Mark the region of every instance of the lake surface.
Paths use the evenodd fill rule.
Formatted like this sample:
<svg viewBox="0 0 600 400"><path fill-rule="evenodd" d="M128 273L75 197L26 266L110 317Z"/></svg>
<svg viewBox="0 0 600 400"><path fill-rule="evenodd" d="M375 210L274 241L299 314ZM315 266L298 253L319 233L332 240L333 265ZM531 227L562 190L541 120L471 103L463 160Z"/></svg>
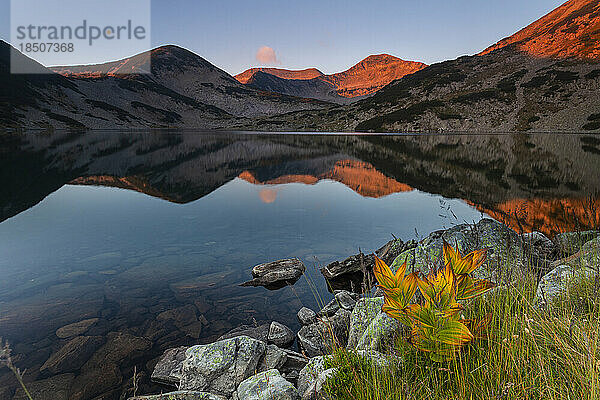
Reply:
<svg viewBox="0 0 600 400"><path fill-rule="evenodd" d="M318 308L317 303L332 298L318 268L362 251L369 254L394 237L418 240L432 231L492 216L519 231L539 230L551 236L555 232L595 227L599 220L600 137L592 135L451 135L393 136L283 135L151 131L147 132L113 132L0 134L0 255L0 335L11 342L18 367L27 368L27 380L36 381L59 374L39 369L67 340L56 335L58 328L86 319L98 318L90 333L109 339L119 332L148 341L144 351L127 351L118 364L123 379L95 395L118 399L132 375L134 366L143 372L141 391L160 391L148 381L154 361L166 348L209 342L241 324L255 325L277 320L297 330L296 312L303 306ZM255 264L298 256L308 271L295 285L273 290L238 286L250 277ZM58 371L78 382L102 376L78 365ZM7 373L0 377L0 387L12 388L15 383ZM177 318L165 321L164 311L175 310Z"/></svg>

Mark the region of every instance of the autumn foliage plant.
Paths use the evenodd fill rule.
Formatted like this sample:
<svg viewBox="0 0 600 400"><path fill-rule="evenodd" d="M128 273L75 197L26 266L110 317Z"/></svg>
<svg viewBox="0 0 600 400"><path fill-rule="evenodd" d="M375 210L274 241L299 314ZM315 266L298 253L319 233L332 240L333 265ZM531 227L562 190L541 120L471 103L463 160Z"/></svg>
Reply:
<svg viewBox="0 0 600 400"><path fill-rule="evenodd" d="M416 348L427 353L433 361L444 361L453 359L462 346L483 335L491 317L490 314L479 319L465 319L460 315L463 308L461 302L478 297L496 285L486 280L474 278L471 274L485 262L486 250L476 250L463 257L459 251L444 241L443 248L443 266L439 268L432 268L427 277L415 272L406 275L406 261L395 273L380 259L375 256L374 274L384 294L384 302L382 309L386 314L410 328L409 342ZM419 302L413 303L417 289L422 294Z"/></svg>

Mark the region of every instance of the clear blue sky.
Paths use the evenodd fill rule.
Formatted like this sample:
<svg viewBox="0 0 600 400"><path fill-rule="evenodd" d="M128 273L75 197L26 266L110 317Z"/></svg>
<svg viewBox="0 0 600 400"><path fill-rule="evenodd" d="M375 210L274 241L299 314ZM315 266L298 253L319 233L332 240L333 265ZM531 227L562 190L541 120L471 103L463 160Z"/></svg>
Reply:
<svg viewBox="0 0 600 400"><path fill-rule="evenodd" d="M195 0L152 0L152 45L178 44L195 52L233 75L260 63L254 58L261 45L273 48L279 62L278 67L295 69L315 67L326 73L338 72L346 69L370 54L387 53L406 59L433 63L477 52L500 39L513 33L562 4L564 0L369 0L315 0L293 1L269 0L242 1L224 0L217 1ZM9 0L0 0L0 38L9 41Z"/></svg>

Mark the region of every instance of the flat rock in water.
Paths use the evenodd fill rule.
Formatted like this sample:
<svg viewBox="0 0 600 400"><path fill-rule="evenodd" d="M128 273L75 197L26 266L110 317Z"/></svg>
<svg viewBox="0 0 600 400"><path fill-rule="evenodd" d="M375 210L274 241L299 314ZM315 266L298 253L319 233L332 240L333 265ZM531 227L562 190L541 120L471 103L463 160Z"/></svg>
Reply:
<svg viewBox="0 0 600 400"><path fill-rule="evenodd" d="M293 259L285 259L262 264L255 266L252 270L253 279L243 283L239 286L263 286L268 289L275 290L283 287L287 285L293 285L302 275L305 271L305 266L300 260L295 258Z"/></svg>
<svg viewBox="0 0 600 400"><path fill-rule="evenodd" d="M77 377L71 388L69 396L69 400L84 400L93 399L97 396L119 387L122 382L122 377L121 372L117 365L109 363L106 363L96 368L85 372Z"/></svg>
<svg viewBox="0 0 600 400"><path fill-rule="evenodd" d="M74 323L64 326L60 328L56 331L56 336L62 339L69 338L74 336L83 335L91 327L99 321L99 318L90 318L92 319L87 319Z"/></svg>

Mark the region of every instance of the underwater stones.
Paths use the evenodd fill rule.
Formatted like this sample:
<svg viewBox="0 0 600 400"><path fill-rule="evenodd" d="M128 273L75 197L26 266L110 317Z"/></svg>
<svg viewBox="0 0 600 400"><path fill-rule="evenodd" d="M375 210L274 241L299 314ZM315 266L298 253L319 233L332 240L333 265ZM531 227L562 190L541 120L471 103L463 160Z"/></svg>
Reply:
<svg viewBox="0 0 600 400"><path fill-rule="evenodd" d="M158 383L175 386L179 384L181 377L181 368L186 355L187 346L183 346L175 348L169 349L165 351L154 368L151 376L151 380Z"/></svg>
<svg viewBox="0 0 600 400"><path fill-rule="evenodd" d="M142 396L138 396L129 398L128 400L226 400L225 397L215 395L211 393L206 392L190 391L176 391L157 395Z"/></svg>
<svg viewBox="0 0 600 400"><path fill-rule="evenodd" d="M104 342L104 338L99 336L77 336L69 341L55 353L51 355L48 359L40 368L41 372L47 371L53 374L57 374L79 370L88 360L94 353Z"/></svg>
<svg viewBox="0 0 600 400"><path fill-rule="evenodd" d="M517 233L508 227L496 221L486 218L475 224L463 224L444 230L434 232L424 239L415 247L400 254L390 266L393 271L397 270L402 263L407 262L407 272L416 271L428 273L432 265L438 266L443 263L442 249L444 240L453 246L457 246L463 256L472 251L484 248L488 249L486 260L482 267L474 272L474 277L490 279L497 283L509 281L523 268L523 248L521 239Z"/></svg>
<svg viewBox="0 0 600 400"><path fill-rule="evenodd" d="M266 350L266 346L264 342L245 336L239 336L230 339L222 340L210 344L193 346L186 351L186 357L182 365L182 375L180 383L180 389L187 390L207 391L218 395L230 397L239 384L253 374Z"/></svg>
<svg viewBox="0 0 600 400"><path fill-rule="evenodd" d="M193 323L197 322L196 307L191 304L186 304L186 305L172 309L164 311L157 315L156 319L160 321L172 321L175 326L180 329Z"/></svg>
<svg viewBox="0 0 600 400"><path fill-rule="evenodd" d="M145 338L139 337L123 332L112 332L107 335L107 342L95 352L91 358L85 364L82 369L88 371L100 368L106 364L110 364L121 365L122 361L135 358L144 354L144 352L150 349L152 345L151 341Z"/></svg>
<svg viewBox="0 0 600 400"><path fill-rule="evenodd" d="M122 383L122 376L120 370L117 365L107 362L95 368L87 371L77 377L70 390L69 400L83 400L92 399L117 387Z"/></svg>
<svg viewBox="0 0 600 400"><path fill-rule="evenodd" d="M84 334L91 327L96 324L100 320L97 318L92 318L90 319L86 319L78 322L63 326L56 331L56 336L59 338L64 339Z"/></svg>
<svg viewBox="0 0 600 400"><path fill-rule="evenodd" d="M55 375L49 378L32 382L26 384L27 388L33 399L38 400L68 400L69 390L74 379L75 379L75 375L71 373L67 374ZM29 399L22 388L18 388L12 400L27 400Z"/></svg>
<svg viewBox="0 0 600 400"><path fill-rule="evenodd" d="M297 317L299 321L302 325L308 325L315 322L316 320L316 313L312 310L306 307L302 307L297 313Z"/></svg>
<svg viewBox="0 0 600 400"><path fill-rule="evenodd" d="M600 269L600 237L599 237L584 244L580 251L565 259L556 262L557 266L541 278L537 288L534 303L543 306L547 305L567 290L570 281L574 279L589 277L599 273Z"/></svg>
<svg viewBox="0 0 600 400"><path fill-rule="evenodd" d="M281 374L275 368L252 376L240 383L236 392L238 400L297 400L300 398L296 389L291 383L281 376Z"/></svg>
<svg viewBox="0 0 600 400"><path fill-rule="evenodd" d="M569 232L557 234L553 239L553 243L554 242L560 255L567 256L572 255L576 253L581 249L584 244L591 240L600 236L600 231L589 230L591 231L575 232Z"/></svg>
<svg viewBox="0 0 600 400"><path fill-rule="evenodd" d="M292 285L301 277L305 270L305 265L298 259L295 258L291 259L285 259L267 263L256 265L252 270L253 279L243 283L239 286L264 286L265 288L273 290L281 288L287 285Z"/></svg>
<svg viewBox="0 0 600 400"><path fill-rule="evenodd" d="M288 327L278 322L273 321L270 325L267 338L268 342L280 347L288 347L294 342L295 336L292 330Z"/></svg>
<svg viewBox="0 0 600 400"><path fill-rule="evenodd" d="M332 317L323 317L312 324L303 326L297 334L298 342L300 349L309 357L314 357L320 355L327 354L335 345L342 346L346 345L348 338L348 333L351 313L347 310L339 309Z"/></svg>
<svg viewBox="0 0 600 400"><path fill-rule="evenodd" d="M377 297L373 298L363 298L358 301L351 314L348 340L347 347L349 349L355 349L362 338L367 328L371 323L379 314L384 301L384 297Z"/></svg>

